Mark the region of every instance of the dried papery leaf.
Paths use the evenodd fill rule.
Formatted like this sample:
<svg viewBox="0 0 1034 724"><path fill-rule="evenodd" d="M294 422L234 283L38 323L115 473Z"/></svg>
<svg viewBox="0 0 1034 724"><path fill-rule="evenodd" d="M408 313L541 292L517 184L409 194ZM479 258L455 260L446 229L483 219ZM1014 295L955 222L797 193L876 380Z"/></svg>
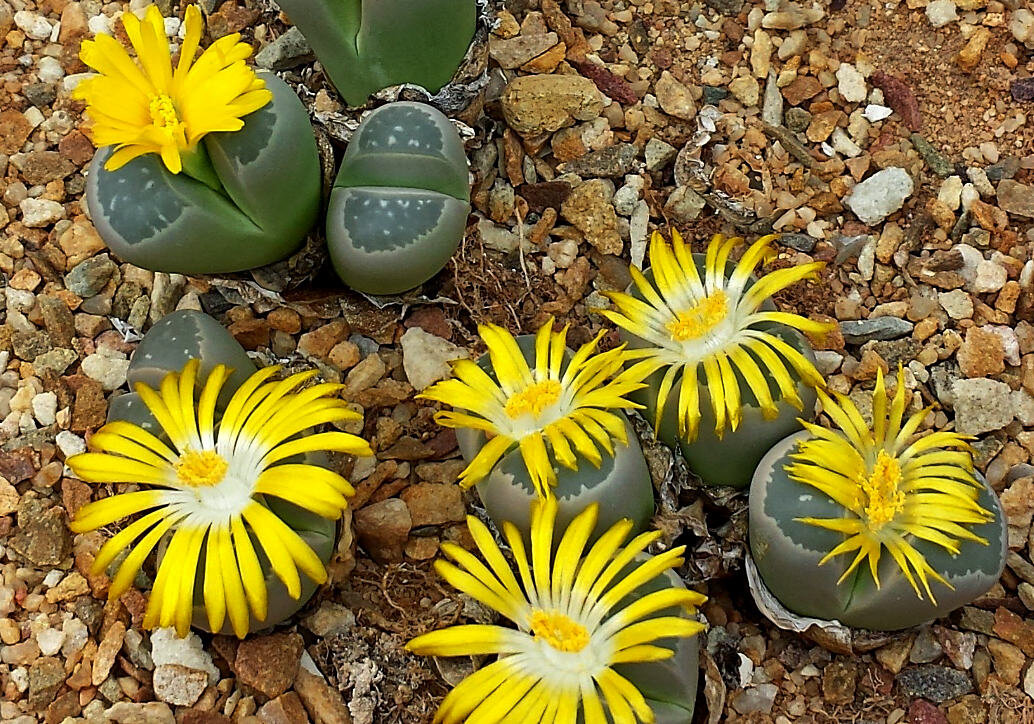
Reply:
<svg viewBox="0 0 1034 724"><path fill-rule="evenodd" d="M708 724L719 724L724 713L727 693L727 687L715 662L709 653L705 651L700 654L703 662L704 682L704 694L708 707Z"/></svg>
<svg viewBox="0 0 1034 724"><path fill-rule="evenodd" d="M690 472L683 458L674 454L670 448L657 440L650 425L636 412L628 415L647 460L659 504L651 525L665 533L656 550L663 550L677 544L686 544L685 562L678 572L682 578L691 583L725 577L739 571L746 548L747 501L743 491L726 487L706 485Z"/></svg>
<svg viewBox="0 0 1034 724"><path fill-rule="evenodd" d="M908 633L894 632L883 632L852 628L836 620L827 620L798 615L786 608L771 592L764 583L752 558L748 553L743 561L749 590L755 603L764 616L781 629L801 634L833 653L855 655L874 650Z"/></svg>

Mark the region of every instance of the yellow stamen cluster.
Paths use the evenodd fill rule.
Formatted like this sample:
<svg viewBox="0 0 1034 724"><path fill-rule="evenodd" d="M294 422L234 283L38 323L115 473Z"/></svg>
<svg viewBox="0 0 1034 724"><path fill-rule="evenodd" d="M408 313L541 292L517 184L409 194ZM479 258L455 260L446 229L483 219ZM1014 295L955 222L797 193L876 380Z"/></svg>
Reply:
<svg viewBox="0 0 1034 724"><path fill-rule="evenodd" d="M860 486L866 497L864 514L874 533L893 520L904 507L906 499L905 491L898 489L902 479L900 463L881 449L878 454L872 473L860 481Z"/></svg>
<svg viewBox="0 0 1034 724"><path fill-rule="evenodd" d="M676 319L669 324L668 328L673 340L681 342L693 339L698 339L704 336L725 319L728 313L728 297L723 291L718 290L700 300L688 309L678 314Z"/></svg>
<svg viewBox="0 0 1034 724"><path fill-rule="evenodd" d="M149 105L149 112L154 126L159 129L174 128L178 128L181 124L174 104L171 98L167 95L163 93L151 95Z"/></svg>
<svg viewBox="0 0 1034 724"><path fill-rule="evenodd" d="M530 386L511 395L506 404L505 409L506 414L512 419L516 419L528 413L537 418L550 406L556 402L562 393L563 388L559 381L550 379L531 384Z"/></svg>
<svg viewBox="0 0 1034 724"><path fill-rule="evenodd" d="M564 652L578 652L584 649L590 642L589 632L585 627L563 614L554 612L550 613L540 610L535 610L530 617L530 626L531 632L536 638L544 641L557 650Z"/></svg>
<svg viewBox="0 0 1034 724"><path fill-rule="evenodd" d="M219 483L223 480L228 468L226 460L212 450L187 450L180 458L175 467L178 480L185 485L194 488L211 486Z"/></svg>

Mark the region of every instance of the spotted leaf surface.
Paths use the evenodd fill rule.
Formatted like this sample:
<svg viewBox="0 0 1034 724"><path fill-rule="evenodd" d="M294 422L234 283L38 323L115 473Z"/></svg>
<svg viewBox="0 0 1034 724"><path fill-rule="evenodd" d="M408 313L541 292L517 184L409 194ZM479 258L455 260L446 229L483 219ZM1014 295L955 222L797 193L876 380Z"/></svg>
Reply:
<svg viewBox="0 0 1034 724"><path fill-rule="evenodd" d="M460 138L449 120L434 108L420 103L400 102L386 105L368 115L353 136L336 179L327 216L327 235L331 259L341 279L351 287L372 294L392 294L412 288L432 277L444 266L462 238L470 208L467 164Z"/></svg>

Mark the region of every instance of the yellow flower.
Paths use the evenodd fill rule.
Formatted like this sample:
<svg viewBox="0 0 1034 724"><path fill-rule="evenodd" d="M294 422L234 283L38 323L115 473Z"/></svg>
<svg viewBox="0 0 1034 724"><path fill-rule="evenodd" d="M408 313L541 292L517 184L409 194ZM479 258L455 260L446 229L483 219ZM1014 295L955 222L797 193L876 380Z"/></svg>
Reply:
<svg viewBox="0 0 1034 724"><path fill-rule="evenodd" d="M889 406L882 370L878 375L873 397L873 426L870 430L853 401L838 394L839 403L819 391L823 409L840 430L836 431L802 421L812 437L799 443L786 470L791 479L817 489L845 509L845 518L799 518L801 522L843 533L847 537L820 561L820 565L839 555L854 553L854 559L838 582L843 582L866 558L875 584L879 588L878 566L883 548L887 550L921 599L922 593L916 577L933 603L929 577L951 588L951 584L929 565L923 555L909 541L913 538L933 543L956 555L962 540L989 544L966 527L991 520L993 516L977 502L983 485L976 479L968 439L954 432L938 431L912 441L929 408L914 414L902 423L907 403L903 370L899 368L896 393Z"/></svg>
<svg viewBox="0 0 1034 724"><path fill-rule="evenodd" d="M571 470L577 469L577 453L597 467L603 462L598 446L613 455L613 440L627 444L624 420L609 409L640 407L623 396L644 386L642 380L650 371L641 365L622 370L629 355L622 347L594 355L602 333L581 347L564 367L567 327L554 333L552 318L535 335L535 366L530 368L514 337L506 329L493 325L481 325L478 330L488 349L494 378L471 360L460 360L453 364L454 377L436 384L419 396L425 399L435 400L470 412L442 411L434 419L445 427L477 429L486 433L489 439L461 474L460 481L467 488L483 479L513 444L518 445L532 481L540 496L550 495L550 487L557 483L547 444L558 462Z"/></svg>
<svg viewBox="0 0 1034 724"><path fill-rule="evenodd" d="M300 597L299 569L318 584L327 580L324 565L303 539L265 506L264 495L282 499L328 519L338 519L354 490L342 476L314 465L279 462L309 451L337 451L360 455L372 454L367 442L343 431L297 436L315 425L356 418L342 400L328 397L342 385L317 384L299 392L291 391L316 373L298 373L278 382L269 381L279 368L270 366L255 373L234 392L217 425L216 402L231 370L219 364L210 373L194 403L199 363L192 359L180 373L169 373L157 392L142 383L135 388L173 446L132 423L117 420L102 427L89 439L92 451L71 457L66 462L78 478L95 483L138 483L146 489L115 495L87 504L78 511L69 527L78 533L94 530L130 515L146 513L111 537L99 550L92 570L101 572L125 550L129 550L110 586L109 599L115 599L128 589L141 566L160 539L171 533L148 603L143 623L148 628L173 625L185 637L191 621L195 580L203 565L203 597L211 630L220 631L227 616L238 637L248 634L249 612L260 622L267 616L267 589L252 539L258 541L272 568L293 598Z"/></svg>
<svg viewBox="0 0 1034 724"><path fill-rule="evenodd" d="M185 35L174 70L161 12L151 4L142 22L130 11L122 15L123 24L138 59L135 63L120 43L105 33L82 43L80 59L99 74L80 82L72 96L87 103L86 113L93 122L92 136L96 145L117 147L104 166L112 172L143 153L158 153L169 172L178 173L183 169L183 155L192 156L200 139L208 133L240 130L244 126L241 117L261 108L273 98L271 93L245 62L252 50L236 33L217 40L195 60L202 33L202 17L196 4L186 8Z"/></svg>
<svg viewBox="0 0 1034 724"><path fill-rule="evenodd" d="M740 238L713 237L706 250L703 280L688 246L677 231L673 231L671 247L657 231L650 240L649 255L653 284L634 265L629 269L641 298L622 292L606 292L616 309L599 311L608 319L650 345L645 352L665 373L659 386L655 427L659 427L664 407L680 372L682 376L678 396L678 433L689 442L696 438L701 417L698 384L699 371L702 367L714 415L716 436L722 437L727 426L736 431L741 419L740 379L755 397L765 419L774 419L779 414L766 373L774 380L781 397L801 410L802 403L786 364L791 365L805 384L816 387L825 384L815 367L797 350L768 329L773 323L820 335L829 331L830 325L785 312L760 310L769 297L801 280L815 277L824 264L819 262L781 269L765 275L751 285L751 274L772 252L770 246L775 236L766 236L751 244L728 277L725 269L733 248L743 242Z"/></svg>
<svg viewBox="0 0 1034 724"><path fill-rule="evenodd" d="M454 656L498 654L497 660L466 678L446 697L436 715L435 722L532 722L568 724L581 714L586 724L607 722L604 704L615 722L654 721L652 712L638 688L612 668L617 664L663 660L673 655L672 650L655 644L660 638L693 636L704 628L700 622L681 616L650 616L677 606L692 615L705 596L679 587L654 591L621 608L620 603L636 589L681 564L684 547L675 548L636 564L635 557L660 536L660 532L643 533L623 545L634 525L627 519L617 522L594 543L583 558L587 542L596 525L598 505L592 504L571 522L554 550L553 539L557 508L555 497L532 503L530 559L520 533L513 524L505 523L502 530L516 562L516 576L485 524L470 516L467 525L485 562L455 544L443 543L442 552L456 562L436 561L437 572L454 587L500 613L516 625L516 629L493 625L460 625L422 635L410 641L406 648L421 655Z"/></svg>

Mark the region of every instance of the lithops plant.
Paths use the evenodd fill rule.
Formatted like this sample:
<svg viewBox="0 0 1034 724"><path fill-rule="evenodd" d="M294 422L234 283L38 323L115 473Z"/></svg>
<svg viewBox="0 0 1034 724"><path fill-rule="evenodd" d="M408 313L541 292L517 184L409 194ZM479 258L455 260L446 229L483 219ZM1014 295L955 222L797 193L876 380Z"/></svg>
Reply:
<svg viewBox="0 0 1034 724"><path fill-rule="evenodd" d="M355 417L344 401L333 397L339 385L324 384L296 390L315 373L298 373L276 383L277 367L267 367L250 375L220 410L218 402L231 370L219 364L202 380L199 360L193 359L180 371L165 375L158 390L139 382L135 390L161 429L157 435L125 420L110 421L89 438L90 451L67 459L75 476L95 484L136 483L141 489L110 496L85 505L76 512L69 526L76 532L92 531L132 515L135 519L103 544L92 569L100 573L115 563L109 596L114 599L127 590L158 543L163 545L143 623L148 628L172 626L184 637L193 622L212 632L231 632L242 638L257 628L273 625L296 611L302 600L327 579L325 566L333 549L335 525L354 491L346 480L329 469L298 460L301 455L333 451L369 456L369 445L354 435L336 431L304 435L311 427ZM195 621L196 606L204 606L204 622ZM282 588L270 585L274 575Z"/></svg>
<svg viewBox="0 0 1034 724"><path fill-rule="evenodd" d="M196 274L226 273L254 268L283 259L299 247L319 212L321 175L316 145L305 109L289 86L272 74L256 75L244 62L252 49L236 33L219 39L197 57L202 30L201 12L194 6L187 7L184 38L177 63L173 68L161 13L152 4L141 21L128 11L121 17L136 55L135 61L112 36L102 34L82 44L81 60L99 73L81 82L74 91L75 98L85 101L93 139L99 148L89 169L86 192L91 218L104 241L119 258L150 270Z"/></svg>
<svg viewBox="0 0 1034 724"><path fill-rule="evenodd" d="M706 483L746 487L759 460L774 443L799 427L798 412L809 415L815 403L814 387L825 384L815 367L810 345L801 332L825 334L829 325L775 309L770 296L804 279L814 278L822 263L813 263L777 270L756 279L752 272L771 255L773 236L763 237L749 246L736 264L729 257L743 239L714 236L704 254L693 254L678 232L673 230L671 246L655 231L649 245L650 270L645 274L632 265L633 287L627 292L606 292L614 307L599 312L622 329L631 347L638 348L656 368L647 388L635 397L646 404L646 413L663 441L679 447L691 469Z"/></svg>
<svg viewBox="0 0 1034 724"><path fill-rule="evenodd" d="M475 487L490 516L500 525L506 520L528 531L530 503L541 497L557 497L561 524L567 524L589 504L599 503L602 526L630 517L641 530L653 514L653 490L648 468L636 438L622 410L637 406L625 396L644 385L641 381L649 369L640 365L622 369L628 355L623 348L596 353L601 334L572 353L566 347L567 327L555 332L551 319L533 336L515 338L501 326L483 325L478 330L489 351L481 361L459 360L453 364L453 377L428 388L420 397L448 404L456 409L438 412L435 418L440 425L455 428L468 464L460 476L461 486Z"/></svg>
<svg viewBox="0 0 1034 724"><path fill-rule="evenodd" d="M516 525L505 523L502 531L516 561L516 573L484 524L470 516L467 525L484 562L460 546L443 542L442 551L452 561L438 560L435 569L449 584L500 614L513 625L459 625L424 634L410 641L406 648L421 655L456 656L498 654L498 658L460 682L443 700L435 719L448 724L469 721L542 722L548 724L654 721L655 715L645 694L626 673L634 664L670 660L674 653L667 643L695 636L704 628L692 615L706 597L680 586L667 586L663 573L682 564L683 546L636 560L646 547L660 537L660 532L643 533L627 541L634 525L628 520L618 522L588 544L597 525L597 505L590 505L567 526L558 526L556 499L535 500L531 514L530 551Z"/></svg>
<svg viewBox="0 0 1034 724"><path fill-rule="evenodd" d="M839 395L837 401L820 392L823 409L835 426L835 430L804 422L807 429L777 444L760 463L750 490L750 548L762 582L787 609L800 615L840 622L851 627L882 630L904 629L939 617L985 593L1000 578L1006 551L1006 528L1000 503L974 467L967 438L954 432L942 431L916 435L929 409L905 417L908 400L903 372L899 370L895 395L889 401L882 373L878 377L872 399L871 427L851 399Z"/></svg>
<svg viewBox="0 0 1034 724"><path fill-rule="evenodd" d="M313 49L328 77L349 105L362 106L372 93L393 85L408 84L420 86L434 94L451 80L459 67L474 37L477 12L477 0L299 0L276 0L278 4L300 30Z"/></svg>
<svg viewBox="0 0 1034 724"><path fill-rule="evenodd" d="M334 185L327 215L327 237L331 261L340 278L349 286L363 292L380 295L398 293L415 287L440 272L463 238L469 207L468 169L462 142L453 124L432 106L411 102L396 102L379 107L365 118L350 141Z"/></svg>

